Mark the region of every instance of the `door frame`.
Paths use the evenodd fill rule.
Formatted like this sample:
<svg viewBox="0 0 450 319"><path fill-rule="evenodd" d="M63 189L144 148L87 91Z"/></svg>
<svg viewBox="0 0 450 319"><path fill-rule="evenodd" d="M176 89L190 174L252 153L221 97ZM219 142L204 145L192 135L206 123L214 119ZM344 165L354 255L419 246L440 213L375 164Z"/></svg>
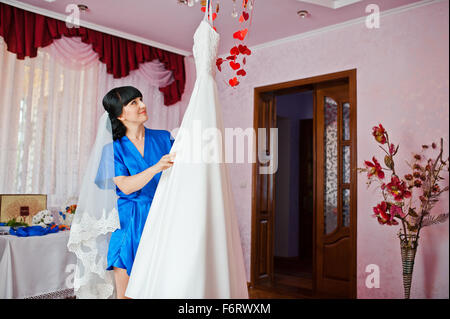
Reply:
<svg viewBox="0 0 450 319"><path fill-rule="evenodd" d="M351 69L338 72L296 80L263 86L254 88L254 114L253 127L256 134L256 141L258 141L258 132L259 106L262 102L262 94L272 92L276 95L282 95L300 92L306 90L315 89L315 86L321 83L341 80L348 81L349 91L349 100L353 112L352 116L353 120L350 127L352 144L351 155L353 165L357 164L357 92L357 69ZM252 189L251 254L250 277L250 286L254 288L257 284L257 278L258 264L256 248L260 246L256 241L258 237L256 233L257 229L257 205L256 200L258 196L257 180L258 156L256 161L252 165ZM353 194L350 209L351 227L353 240L352 245L353 256L351 274L351 289L350 298L356 298L356 273L357 251L357 177L356 170L352 166L351 177L353 182L350 187L351 194ZM313 212L314 210L313 221L313 293L316 291L316 276L315 272L316 266L316 208L316 168L314 162L313 185L314 189ZM274 222L272 221L271 229L268 230L270 237L272 247L266 247L273 252L274 244L273 232ZM313 125L314 133L314 138L313 142L314 152L316 152L315 129L315 120ZM269 262L269 270L273 272L273 256ZM258 154L257 143L255 143L253 147L254 154ZM314 115L316 111L316 102L314 99Z"/></svg>

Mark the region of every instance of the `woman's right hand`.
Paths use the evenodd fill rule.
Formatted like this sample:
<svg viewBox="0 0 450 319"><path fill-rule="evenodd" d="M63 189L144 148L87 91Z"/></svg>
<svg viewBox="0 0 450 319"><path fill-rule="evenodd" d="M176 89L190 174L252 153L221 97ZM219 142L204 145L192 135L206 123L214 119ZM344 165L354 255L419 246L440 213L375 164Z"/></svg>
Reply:
<svg viewBox="0 0 450 319"><path fill-rule="evenodd" d="M167 154L161 157L161 158L158 163L154 165L154 166L158 172L160 172L164 170L173 166L173 162L175 158L176 154L174 153L170 153L172 154Z"/></svg>

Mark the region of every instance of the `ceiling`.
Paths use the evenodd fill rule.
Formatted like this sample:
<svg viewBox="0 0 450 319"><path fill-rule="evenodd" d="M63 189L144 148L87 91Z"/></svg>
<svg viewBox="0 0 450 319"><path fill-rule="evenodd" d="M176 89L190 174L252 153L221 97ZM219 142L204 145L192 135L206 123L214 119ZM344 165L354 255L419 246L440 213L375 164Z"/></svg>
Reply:
<svg viewBox="0 0 450 319"><path fill-rule="evenodd" d="M200 9L200 3L196 3L194 7L178 4L178 0L55 0L51 3L44 0L0 0L4 2L47 15L62 17L67 15L65 11L67 5L72 3L83 4L89 6L89 12L81 12L81 25L106 27L108 31L116 30L121 31L118 35L122 36L133 35L135 40L147 40L142 42L183 54L189 55L192 50L193 41L192 37L203 15ZM424 0L362 0L358 1L348 0L255 0L254 13L252 23L246 44L250 47L296 35L368 15L365 10L369 4L377 4L382 12L387 10L417 2L424 2ZM220 12L214 24L221 36L219 54L227 52L234 44L232 34L239 29L239 22L231 16L233 5L233 0L220 0ZM311 16L302 19L296 14L300 10L307 10ZM236 0L237 6L241 5L241 0Z"/></svg>

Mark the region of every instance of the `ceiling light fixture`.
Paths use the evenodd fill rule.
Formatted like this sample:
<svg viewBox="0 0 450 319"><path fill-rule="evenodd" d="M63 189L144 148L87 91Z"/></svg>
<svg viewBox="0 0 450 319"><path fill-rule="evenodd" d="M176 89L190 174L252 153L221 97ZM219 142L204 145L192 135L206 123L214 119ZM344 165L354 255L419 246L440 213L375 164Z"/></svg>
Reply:
<svg viewBox="0 0 450 319"><path fill-rule="evenodd" d="M306 10L301 10L296 13L302 18L305 18L310 16L309 12Z"/></svg>
<svg viewBox="0 0 450 319"><path fill-rule="evenodd" d="M87 5L81 4L79 4L77 5L80 11L88 11L89 9Z"/></svg>

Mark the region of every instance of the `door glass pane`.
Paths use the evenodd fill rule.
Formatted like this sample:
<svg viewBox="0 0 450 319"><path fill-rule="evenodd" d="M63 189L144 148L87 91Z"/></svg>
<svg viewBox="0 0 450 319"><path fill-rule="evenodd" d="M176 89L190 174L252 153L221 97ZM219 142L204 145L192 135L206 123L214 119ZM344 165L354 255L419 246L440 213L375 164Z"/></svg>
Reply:
<svg viewBox="0 0 450 319"><path fill-rule="evenodd" d="M343 155L342 159L343 167L343 183L350 183L350 146L344 146L343 149Z"/></svg>
<svg viewBox="0 0 450 319"><path fill-rule="evenodd" d="M350 190L348 189L343 189L343 198L342 202L343 216L343 226L345 227L349 227L350 215Z"/></svg>
<svg viewBox="0 0 450 319"><path fill-rule="evenodd" d="M349 140L350 138L350 104L348 103L344 103L342 108L343 130L343 140Z"/></svg>
<svg viewBox="0 0 450 319"><path fill-rule="evenodd" d="M328 234L334 231L337 226L337 203L338 185L337 181L338 173L337 158L338 150L337 111L337 103L332 99L328 97L325 97L324 110L324 118L325 122L324 127L324 181L324 228L324 233Z"/></svg>

